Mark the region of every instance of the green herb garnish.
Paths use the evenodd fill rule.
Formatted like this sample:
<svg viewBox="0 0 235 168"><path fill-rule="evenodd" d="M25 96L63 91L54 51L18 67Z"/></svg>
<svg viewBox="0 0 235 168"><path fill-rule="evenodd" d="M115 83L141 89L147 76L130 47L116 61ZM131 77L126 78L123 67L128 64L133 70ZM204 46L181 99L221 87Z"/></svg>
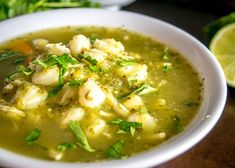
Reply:
<svg viewBox="0 0 235 168"><path fill-rule="evenodd" d="M162 57L164 61L165 59L165 61L169 60L170 56L169 52L169 48L167 46L164 50Z"/></svg>
<svg viewBox="0 0 235 168"><path fill-rule="evenodd" d="M109 120L108 124L116 125L120 128L119 129L117 133L120 133L121 130L121 133L129 133L133 136L137 128L142 128L142 123L138 122L130 122L120 119L115 119L110 121Z"/></svg>
<svg viewBox="0 0 235 168"><path fill-rule="evenodd" d="M79 59L77 60L81 61L83 58L85 60L90 64L94 66L95 65L97 65L97 60L93 58L90 56L85 56L82 54L78 54L77 58Z"/></svg>
<svg viewBox="0 0 235 168"><path fill-rule="evenodd" d="M78 142L77 142L79 146L86 150L86 151L91 152L95 152L95 150L91 148L91 147L88 142L87 138L79 122L77 121L70 121L68 124L68 126L75 136Z"/></svg>
<svg viewBox="0 0 235 168"><path fill-rule="evenodd" d="M70 80L69 82L69 86L73 87L77 87L82 85L84 82L83 80Z"/></svg>
<svg viewBox="0 0 235 168"><path fill-rule="evenodd" d="M13 63L15 65L23 63L26 59L27 61L27 57L25 56L20 56L14 60Z"/></svg>
<svg viewBox="0 0 235 168"><path fill-rule="evenodd" d="M56 85L53 89L48 92L48 97L55 97L62 89L63 85Z"/></svg>
<svg viewBox="0 0 235 168"><path fill-rule="evenodd" d="M165 73L170 71L171 67L172 69L172 64L170 63L163 63L162 69L161 67L162 72L166 72Z"/></svg>
<svg viewBox="0 0 235 168"><path fill-rule="evenodd" d="M141 86L134 90L130 92L125 94L118 97L118 99L124 99L131 95L132 94L137 94L144 90L145 89L147 89L148 85L147 83L143 83Z"/></svg>
<svg viewBox="0 0 235 168"><path fill-rule="evenodd" d="M190 107L193 106L197 106L200 105L196 102L195 102L188 100L184 100L183 103L183 105Z"/></svg>
<svg viewBox="0 0 235 168"><path fill-rule="evenodd" d="M14 57L21 57L24 55L18 51L13 50L9 49L6 49L0 52L0 61L6 60Z"/></svg>
<svg viewBox="0 0 235 168"><path fill-rule="evenodd" d="M125 67L125 66L129 66L135 64L137 63L133 61L135 60L131 60L120 58L118 58L117 61L119 65Z"/></svg>
<svg viewBox="0 0 235 168"><path fill-rule="evenodd" d="M58 145L56 149L59 151L64 152L64 151L77 149L77 145L73 143L69 142L70 143L63 143Z"/></svg>
<svg viewBox="0 0 235 168"><path fill-rule="evenodd" d="M124 144L124 140L119 140L117 141L106 149L104 154L105 156L105 158L110 159L120 159L122 156L122 151Z"/></svg>
<svg viewBox="0 0 235 168"><path fill-rule="evenodd" d="M143 114L148 114L148 109L145 107L141 107L140 109L140 113Z"/></svg>
<svg viewBox="0 0 235 168"><path fill-rule="evenodd" d="M49 55L47 59L46 60L42 60L36 59L37 60L33 61L33 64L36 64L41 66L45 68L47 68L51 66L57 65L59 68L59 79L57 85L48 93L48 97L53 97L57 95L62 88L64 84L63 76L68 70L68 65L71 64L73 65L74 64L78 63L76 59L75 59L68 54L64 54L62 55L58 55L60 56L54 55Z"/></svg>
<svg viewBox="0 0 235 168"><path fill-rule="evenodd" d="M25 137L25 141L30 145L34 144L38 139L41 133L41 130L37 128L35 128L32 132Z"/></svg>
<svg viewBox="0 0 235 168"><path fill-rule="evenodd" d="M173 126L173 130L178 133L183 131L184 129L182 125L181 126L181 121L179 117L176 115L174 115L172 119L173 121L172 122Z"/></svg>
<svg viewBox="0 0 235 168"><path fill-rule="evenodd" d="M17 67L16 74L17 72L22 73L28 76L31 74L32 74L33 71L29 68L26 67L22 65L20 65Z"/></svg>

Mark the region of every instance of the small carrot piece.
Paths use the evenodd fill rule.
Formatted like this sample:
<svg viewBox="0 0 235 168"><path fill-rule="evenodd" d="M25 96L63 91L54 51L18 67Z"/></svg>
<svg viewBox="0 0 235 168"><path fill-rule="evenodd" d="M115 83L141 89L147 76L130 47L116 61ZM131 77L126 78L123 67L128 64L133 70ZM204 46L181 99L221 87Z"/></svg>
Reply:
<svg viewBox="0 0 235 168"><path fill-rule="evenodd" d="M32 47L29 43L22 40L18 40L14 42L10 45L10 46L9 48L13 50L19 51L20 52L26 55L28 55L32 53L33 52L33 48Z"/></svg>

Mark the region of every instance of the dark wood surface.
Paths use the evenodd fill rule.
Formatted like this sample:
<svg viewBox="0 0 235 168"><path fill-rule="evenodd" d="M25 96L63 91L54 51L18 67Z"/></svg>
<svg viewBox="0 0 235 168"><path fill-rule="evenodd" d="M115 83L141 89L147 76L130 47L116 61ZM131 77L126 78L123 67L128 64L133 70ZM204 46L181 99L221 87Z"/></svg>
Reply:
<svg viewBox="0 0 235 168"><path fill-rule="evenodd" d="M201 142L191 149L185 153L170 161L159 166L161 168L235 168L235 89L228 87L228 91L227 102L225 108L221 117L219 121L212 131ZM132 11L140 13L154 17L168 22L181 28L194 36L208 47L208 40L203 33L202 29L206 24L215 19L219 17L227 14L235 10L235 9L231 4L229 5L224 1L214 1L200 0L196 1L184 0L138 0L129 6L124 8L123 10Z"/></svg>

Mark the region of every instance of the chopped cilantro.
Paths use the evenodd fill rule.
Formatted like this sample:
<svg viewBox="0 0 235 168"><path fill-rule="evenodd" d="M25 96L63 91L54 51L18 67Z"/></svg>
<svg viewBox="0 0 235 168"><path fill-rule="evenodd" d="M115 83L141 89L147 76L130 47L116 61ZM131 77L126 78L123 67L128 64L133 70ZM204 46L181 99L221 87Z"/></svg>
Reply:
<svg viewBox="0 0 235 168"><path fill-rule="evenodd" d="M184 129L182 125L181 126L181 121L179 117L176 115L174 115L172 119L173 129L174 131L178 133L183 131Z"/></svg>
<svg viewBox="0 0 235 168"><path fill-rule="evenodd" d="M56 149L59 151L63 152L69 150L73 150L77 148L77 145L73 143L69 142L70 143L63 143L58 145Z"/></svg>
<svg viewBox="0 0 235 168"><path fill-rule="evenodd" d="M133 61L135 60L131 60L120 58L119 59L118 57L117 62L119 65L124 67L127 66L135 64L136 62Z"/></svg>
<svg viewBox="0 0 235 168"><path fill-rule="evenodd" d="M10 49L6 49L0 52L0 61L6 60L14 57L20 57L24 56L21 52Z"/></svg>
<svg viewBox="0 0 235 168"><path fill-rule="evenodd" d="M105 156L105 158L110 159L120 159L122 155L122 151L124 144L124 140L119 140L117 141L106 149L104 154Z"/></svg>
<svg viewBox="0 0 235 168"><path fill-rule="evenodd" d="M196 102L195 102L188 100L184 100L183 103L183 105L190 107L193 106L197 106L200 105Z"/></svg>
<svg viewBox="0 0 235 168"><path fill-rule="evenodd" d="M75 136L78 142L77 142L79 146L86 150L86 151L91 152L95 152L95 150L91 148L91 147L88 142L87 138L79 122L77 121L70 121L68 124L68 126Z"/></svg>
<svg viewBox="0 0 235 168"><path fill-rule="evenodd" d="M22 65L21 65L17 67L17 72L23 73L24 74L28 76L31 74L32 74L33 71L29 68L26 67Z"/></svg>
<svg viewBox="0 0 235 168"><path fill-rule="evenodd" d="M130 92L120 96L119 99L124 99L131 95L132 94L138 94L139 93L148 87L149 86L145 83L144 82L141 86L134 90Z"/></svg>
<svg viewBox="0 0 235 168"><path fill-rule="evenodd" d="M97 60L93 58L90 56L86 56L82 54L78 54L77 59L80 61L83 59L87 61L89 64L93 65L97 65Z"/></svg>
<svg viewBox="0 0 235 168"><path fill-rule="evenodd" d="M73 87L77 87L82 85L84 82L83 80L70 80L69 82L69 86Z"/></svg>
<svg viewBox="0 0 235 168"><path fill-rule="evenodd" d="M138 122L130 122L120 119L116 119L109 121L108 124L116 125L120 128L118 129L121 130L121 133L125 133L123 132L129 133L133 136L137 128L142 128L142 123Z"/></svg>
<svg viewBox="0 0 235 168"><path fill-rule="evenodd" d="M170 63L163 63L162 69L161 67L162 72L166 72L165 73L170 71L171 67L172 69L172 64Z"/></svg>
<svg viewBox="0 0 235 168"><path fill-rule="evenodd" d="M140 110L141 114L148 114L148 109L145 107L141 107Z"/></svg>
<svg viewBox="0 0 235 168"><path fill-rule="evenodd" d="M23 63L27 58L26 56L20 56L14 60L13 63L15 65Z"/></svg>
<svg viewBox="0 0 235 168"><path fill-rule="evenodd" d="M35 128L32 132L25 137L25 141L30 145L34 144L35 142L36 141L37 141L41 133L41 130L37 128Z"/></svg>
<svg viewBox="0 0 235 168"><path fill-rule="evenodd" d="M169 52L169 48L167 46L164 50L164 51L162 55L163 60L167 61L167 59L168 61L170 56Z"/></svg>

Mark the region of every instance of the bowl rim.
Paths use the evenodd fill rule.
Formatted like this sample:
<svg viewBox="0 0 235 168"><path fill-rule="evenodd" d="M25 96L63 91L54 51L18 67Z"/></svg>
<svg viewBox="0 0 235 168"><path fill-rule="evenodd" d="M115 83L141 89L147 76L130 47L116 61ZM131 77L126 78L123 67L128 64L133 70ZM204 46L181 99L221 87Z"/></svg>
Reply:
<svg viewBox="0 0 235 168"><path fill-rule="evenodd" d="M79 14L81 12L93 12L98 14L117 15L140 18L149 22L157 23L162 25L168 29L173 30L183 36L187 40L192 43L202 52L215 68L215 72L217 76L218 81L216 81L218 86L218 97L214 99L214 106L213 110L210 114L210 118L200 121L200 124L193 127L187 132L183 132L174 137L167 141L167 146L165 142L156 149L144 152L131 157L125 160L119 160L105 161L89 163L70 163L49 161L37 159L25 156L3 149L0 150L0 162L3 166L12 167L25 167L23 168L32 167L39 168L43 167L47 168L52 167L62 168L66 167L70 168L74 168L78 166L85 168L100 167L106 168L113 167L148 167L162 164L162 163L174 158L179 155L188 150L195 145L206 136L216 123L221 115L226 101L227 93L227 89L226 80L222 69L217 61L211 52L200 42L195 38L186 32L170 24L155 18L148 16L131 12L123 11L110 11L99 9L60 9L48 11L35 13L17 17L1 22L0 25L0 30L6 28L9 26L17 26L17 20L27 21L28 19L41 16L42 17L49 15L67 14L69 15L73 13ZM166 149L168 148L173 148L174 152ZM157 157L155 157L161 153L161 158ZM184 139L185 143L181 143ZM177 143L174 143L177 138ZM155 160L157 158L160 160ZM2 26L5 28L1 28Z"/></svg>

